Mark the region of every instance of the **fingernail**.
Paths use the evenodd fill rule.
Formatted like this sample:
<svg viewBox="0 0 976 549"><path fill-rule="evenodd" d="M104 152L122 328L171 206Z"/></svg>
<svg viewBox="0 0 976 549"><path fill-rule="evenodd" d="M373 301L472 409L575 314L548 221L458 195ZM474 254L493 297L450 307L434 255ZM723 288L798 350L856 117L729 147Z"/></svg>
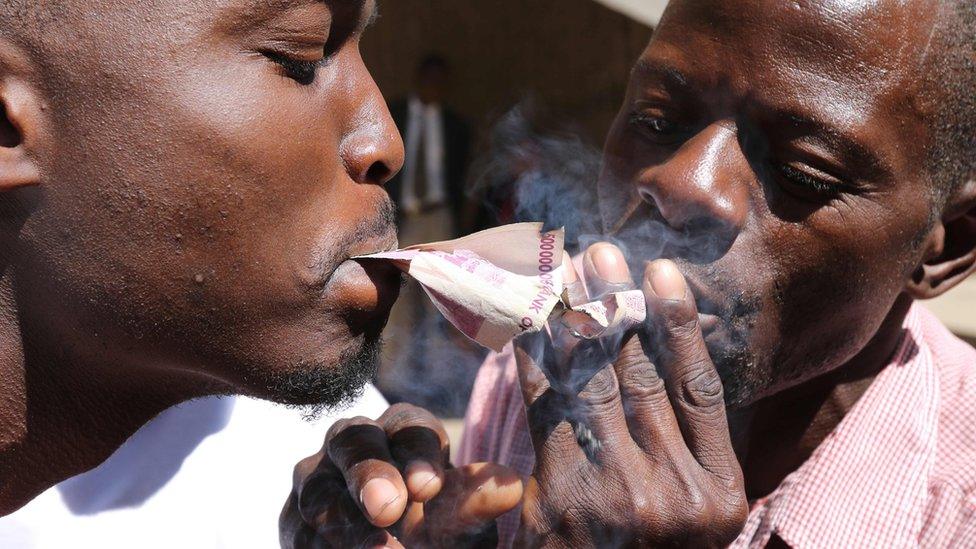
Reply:
<svg viewBox="0 0 976 549"><path fill-rule="evenodd" d="M653 270L650 277L651 288L659 298L669 300L683 300L685 296L686 288L683 276L673 262L665 260L653 263Z"/></svg>
<svg viewBox="0 0 976 549"><path fill-rule="evenodd" d="M370 519L374 519L380 515L388 506L396 501L400 495L396 487L389 480L382 478L374 478L366 483L362 489L360 495L360 499Z"/></svg>
<svg viewBox="0 0 976 549"><path fill-rule="evenodd" d="M437 478L436 470L428 461L418 460L408 464L405 470L408 483L417 494L422 494L431 482Z"/></svg>
<svg viewBox="0 0 976 549"><path fill-rule="evenodd" d="M587 254L587 260L590 264L591 271L605 281L612 283L621 283L630 281L625 258L617 247L609 244L593 246Z"/></svg>

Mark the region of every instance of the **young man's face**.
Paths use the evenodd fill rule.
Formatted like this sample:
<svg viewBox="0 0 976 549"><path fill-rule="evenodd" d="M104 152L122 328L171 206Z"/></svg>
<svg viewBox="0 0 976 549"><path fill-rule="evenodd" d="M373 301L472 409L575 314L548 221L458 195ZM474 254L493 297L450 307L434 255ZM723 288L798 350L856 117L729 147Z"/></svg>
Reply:
<svg viewBox="0 0 976 549"><path fill-rule="evenodd" d="M923 256L921 243L931 225L932 184L924 166L928 133L920 101L921 65L935 14L929 2L860 1L810 2L707 0L674 0L634 71L625 101L609 137L600 189L604 222L610 228L635 204L641 204L620 234L635 258L671 257L678 260L696 295L708 344L726 383L726 392L732 403L742 404L832 369L855 355L873 336Z"/></svg>
<svg viewBox="0 0 976 549"><path fill-rule="evenodd" d="M348 257L396 247L391 205L382 185L402 164L402 144L383 101L359 54L358 40L374 10L373 0L165 0L146 2L64 2L63 22L49 24L35 51L38 83L47 102L39 157L44 179L19 236L18 288L26 336L49 349L69 349L73 356L107 361L125 376L130 368L172 368L224 388L297 403L340 400L351 386L363 383L363 349L377 338L398 289L399 275L377 265L368 271Z"/></svg>

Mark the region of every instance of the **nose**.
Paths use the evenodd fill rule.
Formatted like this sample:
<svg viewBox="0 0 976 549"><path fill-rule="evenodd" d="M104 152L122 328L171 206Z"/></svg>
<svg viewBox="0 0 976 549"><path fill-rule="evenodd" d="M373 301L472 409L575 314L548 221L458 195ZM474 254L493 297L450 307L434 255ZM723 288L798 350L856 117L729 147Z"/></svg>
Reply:
<svg viewBox="0 0 976 549"><path fill-rule="evenodd" d="M359 77L355 79L355 85L349 87L347 99L355 102L351 126L340 146L340 155L350 176L356 183L383 185L399 172L404 162L404 148L402 139L381 93L362 61L358 58L358 69Z"/></svg>
<svg viewBox="0 0 976 549"><path fill-rule="evenodd" d="M681 250L674 252L693 260L712 261L726 252L742 229L747 217L749 196L747 184L742 178L748 167L748 161L741 151L735 131L726 125L716 123L707 127L685 142L666 160L644 171L638 182L638 195L655 209L666 224L678 234L677 243Z"/></svg>

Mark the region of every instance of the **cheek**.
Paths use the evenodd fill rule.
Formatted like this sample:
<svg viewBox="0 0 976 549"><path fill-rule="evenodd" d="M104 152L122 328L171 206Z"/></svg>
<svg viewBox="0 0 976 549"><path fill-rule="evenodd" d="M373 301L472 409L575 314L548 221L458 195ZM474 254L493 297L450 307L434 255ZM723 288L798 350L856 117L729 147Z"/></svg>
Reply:
<svg viewBox="0 0 976 549"><path fill-rule="evenodd" d="M889 218L863 215L857 223L806 224L784 224L769 232L765 247L772 252L770 260L777 270L772 295L780 314L778 323L780 363L821 373L835 367L858 352L873 336L903 288L905 277L905 241L890 235L899 233L886 226Z"/></svg>
<svg viewBox="0 0 976 549"><path fill-rule="evenodd" d="M92 316L91 325L115 325L134 338L149 334L163 344L181 340L187 347L234 346L226 342L248 339L252 348L265 332L287 349L296 346L297 333L319 333L324 339L344 336L331 329L300 281L302 273L316 263L316 252L352 230L356 221L338 213L355 201L339 197L344 173L337 151L338 134L327 111L311 97L248 66L235 68L204 67L195 72L153 78L151 89L129 89L125 95L93 97L79 89L76 110L61 112L60 149L48 174L46 203L25 229L26 245L36 251L38 282L68 301L46 314L53 317L71 307ZM80 324L74 311L65 322Z"/></svg>

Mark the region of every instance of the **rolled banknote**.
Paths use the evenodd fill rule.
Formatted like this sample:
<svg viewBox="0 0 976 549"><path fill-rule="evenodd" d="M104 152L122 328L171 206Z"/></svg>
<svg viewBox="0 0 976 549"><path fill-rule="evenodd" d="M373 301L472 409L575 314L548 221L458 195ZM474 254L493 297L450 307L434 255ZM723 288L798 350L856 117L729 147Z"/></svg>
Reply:
<svg viewBox="0 0 976 549"><path fill-rule="evenodd" d="M391 261L418 282L438 310L464 334L485 347L498 351L518 335L541 330L552 317L559 317L576 337L594 338L630 328L644 321L646 314L643 295L639 290L615 293L597 301L571 306L564 298L564 239L562 230L544 231L541 223L519 223L489 229L454 240L417 245L398 250L356 257L362 259Z"/></svg>

